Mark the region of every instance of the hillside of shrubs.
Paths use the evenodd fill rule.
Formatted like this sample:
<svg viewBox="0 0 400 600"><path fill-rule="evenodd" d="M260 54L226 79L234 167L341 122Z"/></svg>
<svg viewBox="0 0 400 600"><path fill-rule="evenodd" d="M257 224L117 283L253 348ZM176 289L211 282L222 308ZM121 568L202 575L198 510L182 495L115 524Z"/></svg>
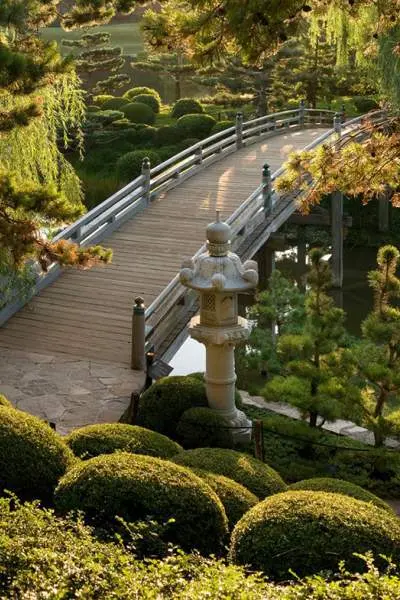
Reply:
<svg viewBox="0 0 400 600"><path fill-rule="evenodd" d="M0 398L0 525L0 598L260 598L313 599L399 598L400 588L396 565L400 559L400 522L388 502L351 481L331 477L307 478L294 484L267 462L255 459L252 446L233 447L232 440L217 436L222 424L205 404L205 386L201 373L185 377L170 377L157 381L141 397L135 424L120 423L85 426L62 438L44 422L12 407L5 397ZM197 427L204 432L190 440L189 433ZM236 400L243 410L239 394Z"/></svg>

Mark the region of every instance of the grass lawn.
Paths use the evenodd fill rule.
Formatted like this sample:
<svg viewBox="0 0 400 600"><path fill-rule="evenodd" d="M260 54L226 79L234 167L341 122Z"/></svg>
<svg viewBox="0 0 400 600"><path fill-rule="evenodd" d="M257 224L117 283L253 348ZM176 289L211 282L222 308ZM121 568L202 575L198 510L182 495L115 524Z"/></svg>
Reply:
<svg viewBox="0 0 400 600"><path fill-rule="evenodd" d="M96 33L104 31L111 33L111 45L116 46L121 46L125 55L133 55L144 50L143 38L139 23L121 23L99 27L95 29ZM71 53L76 52L76 49L64 47L60 44L63 39L73 40L78 39L85 33L85 30L76 30L69 32L64 31L61 27L50 27L42 29L41 34L45 40L56 40L60 46L61 50L64 55Z"/></svg>

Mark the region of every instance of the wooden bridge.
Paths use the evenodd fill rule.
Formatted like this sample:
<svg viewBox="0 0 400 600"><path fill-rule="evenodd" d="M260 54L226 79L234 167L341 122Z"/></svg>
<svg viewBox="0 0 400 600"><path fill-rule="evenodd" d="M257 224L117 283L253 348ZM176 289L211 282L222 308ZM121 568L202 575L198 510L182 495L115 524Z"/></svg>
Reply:
<svg viewBox="0 0 400 600"><path fill-rule="evenodd" d="M147 343L159 350L167 348L179 324L183 325L194 305L194 298L187 297L176 276L183 258L194 254L203 245L206 225L214 219L216 209L220 210L223 218L231 224L234 236L233 249L244 258L250 258L296 209L296 200L293 195L280 198L273 194L272 205L265 210L268 188L268 177L261 178L263 165L268 162L274 179L291 151L334 141L341 126L338 116L333 129L334 112L300 108L270 115L244 123L238 118L236 126L211 136L154 168L144 165L142 175L59 234L57 238L70 239L84 245L100 242L114 250L114 257L111 266L93 268L89 271L67 270L61 274L58 267L52 266L49 272L38 277L34 297L25 305L17 301L0 312L0 346L38 352L64 353L85 359L130 365L132 304L135 296L143 296L148 306L146 313ZM357 119L342 125L344 133L358 127L361 119Z"/></svg>

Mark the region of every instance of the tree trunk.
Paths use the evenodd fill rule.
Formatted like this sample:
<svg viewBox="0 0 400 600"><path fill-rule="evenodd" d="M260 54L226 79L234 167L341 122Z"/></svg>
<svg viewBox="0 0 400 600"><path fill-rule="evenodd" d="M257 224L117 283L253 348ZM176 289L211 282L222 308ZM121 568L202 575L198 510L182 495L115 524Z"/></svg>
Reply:
<svg viewBox="0 0 400 600"><path fill-rule="evenodd" d="M317 425L318 413L316 412L311 411L309 414L310 414L309 421L309 425L314 428L318 426Z"/></svg>
<svg viewBox="0 0 400 600"><path fill-rule="evenodd" d="M383 412L387 399L388 391L383 388L380 390L380 394L378 398L374 413L374 417L378 420L382 416ZM382 447L385 440L385 436L381 428L378 424L375 424L373 428L374 439L375 447Z"/></svg>
<svg viewBox="0 0 400 600"><path fill-rule="evenodd" d="M258 117L266 116L267 112L267 99L268 83L266 80L262 80L258 91L257 114Z"/></svg>

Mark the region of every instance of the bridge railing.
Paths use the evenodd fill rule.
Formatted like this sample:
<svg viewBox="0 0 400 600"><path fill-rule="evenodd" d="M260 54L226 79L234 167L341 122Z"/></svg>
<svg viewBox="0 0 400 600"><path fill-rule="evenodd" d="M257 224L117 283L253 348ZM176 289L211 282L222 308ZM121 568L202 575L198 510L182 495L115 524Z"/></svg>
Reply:
<svg viewBox="0 0 400 600"><path fill-rule="evenodd" d="M331 123L335 113L329 110L307 109L303 105L299 108L272 114L245 122L239 113L235 125L202 140L153 168L143 168L141 175L55 236L54 240L71 240L82 246L94 244L102 241L125 222L144 210L151 201L212 164L243 147L259 141L264 138L281 134L283 129L291 130L308 126L326 126L327 122ZM42 273L36 264L37 278L31 297L52 283L60 275L61 269L54 263L46 273ZM29 300L16 299L0 311L0 327Z"/></svg>

